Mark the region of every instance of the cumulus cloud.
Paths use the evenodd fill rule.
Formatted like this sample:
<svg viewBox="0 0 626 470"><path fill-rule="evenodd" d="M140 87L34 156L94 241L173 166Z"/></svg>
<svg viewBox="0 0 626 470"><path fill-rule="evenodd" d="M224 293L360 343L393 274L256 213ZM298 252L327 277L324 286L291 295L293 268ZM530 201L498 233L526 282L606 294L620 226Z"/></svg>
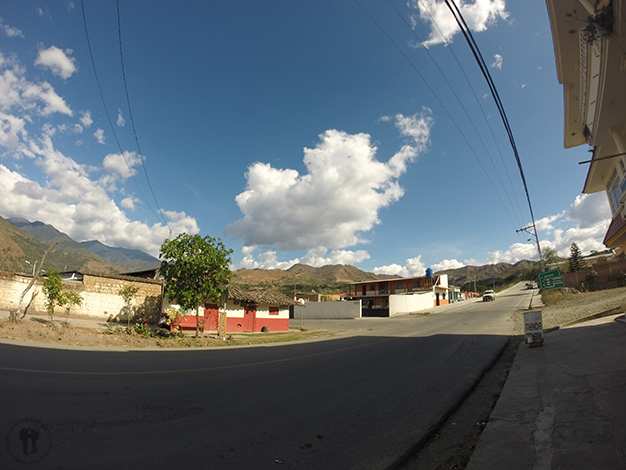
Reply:
<svg viewBox="0 0 626 470"><path fill-rule="evenodd" d="M320 247L309 250L302 258L296 258L286 261L279 261L277 255L277 251L270 251L254 254L255 247L243 247L242 251L244 257L237 268L258 269L287 269L298 263L305 264L315 267L340 264L347 265L354 265L370 258L369 252L362 250L352 251L348 250L333 250L329 253L326 248Z"/></svg>
<svg viewBox="0 0 626 470"><path fill-rule="evenodd" d="M104 132L102 129L98 128L94 134L93 134L99 144L104 145L105 145L105 141Z"/></svg>
<svg viewBox="0 0 626 470"><path fill-rule="evenodd" d="M40 116L47 116L57 113L65 114L70 116L74 114L64 100L57 94L52 86L46 82L37 83L29 81L25 78L25 69L14 56L6 56L0 53L0 111L7 113L12 112L34 113Z"/></svg>
<svg viewBox="0 0 626 470"><path fill-rule="evenodd" d="M34 64L40 66L50 69L53 74L65 79L69 78L77 69L74 58L69 56L73 52L70 48L64 51L54 45L47 49L40 49L38 56Z"/></svg>
<svg viewBox="0 0 626 470"><path fill-rule="evenodd" d="M426 265L421 260L421 255L406 260L404 266L401 266L397 264L393 264L374 268L373 272L376 274L382 274L397 275L401 277L408 277L421 276L425 275L426 269Z"/></svg>
<svg viewBox="0 0 626 470"><path fill-rule="evenodd" d="M424 47L428 47L447 42L451 42L453 38L460 30L457 23L445 2L438 0L409 0L409 6L419 12L418 16L413 16L411 21L415 24L420 20L430 27L430 33L428 39L422 43ZM483 32L499 18L508 19L508 14L505 10L505 0L475 0L474 3L464 2L456 2L469 28L474 32Z"/></svg>
<svg viewBox="0 0 626 470"><path fill-rule="evenodd" d="M23 38L24 36L21 30L15 27L11 27L5 24L3 18L0 18L0 29L4 32L7 37L19 37Z"/></svg>
<svg viewBox="0 0 626 470"><path fill-rule="evenodd" d="M465 266L466 264L459 261L455 259L448 260L450 259L445 259L438 263L432 265L433 272L443 271L444 270L455 269L460 268Z"/></svg>
<svg viewBox="0 0 626 470"><path fill-rule="evenodd" d="M304 176L292 169L278 169L260 161L248 168L246 190L235 198L244 217L226 228L225 233L244 240L244 246L260 246L288 251L307 250L323 247L338 249L366 242L362 235L380 222L378 214L381 209L398 200L404 193L396 179L406 171L407 164L415 159L426 148L433 117L425 110L418 115L407 117L400 115L393 117L401 134L411 140L385 163L376 159L376 148L367 134L349 134L335 130L329 130L319 136L320 140L316 148L304 148L304 163L308 171Z"/></svg>
<svg viewBox="0 0 626 470"><path fill-rule="evenodd" d="M499 54L495 54L494 56L494 60L491 65L492 68L495 68L501 71L503 62L503 57Z"/></svg>
<svg viewBox="0 0 626 470"><path fill-rule="evenodd" d="M133 211L135 210L135 204L140 201L139 200L131 196L129 196L120 201L120 205L125 209Z"/></svg>
<svg viewBox="0 0 626 470"><path fill-rule="evenodd" d="M20 136L23 140L27 137L27 133L25 129L25 123L24 119L20 118L0 112L0 145L3 146L9 150L14 150L18 148L20 144Z"/></svg>
<svg viewBox="0 0 626 470"><path fill-rule="evenodd" d="M136 174L136 170L132 167L142 163L142 157L138 156L135 152L126 151L122 154L110 154L105 157L103 161L103 168L108 171L113 173L123 179L126 179Z"/></svg>

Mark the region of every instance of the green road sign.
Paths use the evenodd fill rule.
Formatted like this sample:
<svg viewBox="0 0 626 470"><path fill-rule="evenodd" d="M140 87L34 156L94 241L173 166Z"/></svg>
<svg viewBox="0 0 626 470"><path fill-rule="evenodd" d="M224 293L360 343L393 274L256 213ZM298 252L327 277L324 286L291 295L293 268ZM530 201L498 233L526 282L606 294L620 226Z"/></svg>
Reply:
<svg viewBox="0 0 626 470"><path fill-rule="evenodd" d="M540 287L543 290L561 289L565 287L564 284L564 280L558 268L538 274Z"/></svg>

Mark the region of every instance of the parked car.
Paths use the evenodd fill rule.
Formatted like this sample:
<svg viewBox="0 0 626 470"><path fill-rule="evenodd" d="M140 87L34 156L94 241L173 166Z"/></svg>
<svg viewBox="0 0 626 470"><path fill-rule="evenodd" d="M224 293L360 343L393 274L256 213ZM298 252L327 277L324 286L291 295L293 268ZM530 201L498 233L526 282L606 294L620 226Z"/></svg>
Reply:
<svg viewBox="0 0 626 470"><path fill-rule="evenodd" d="M496 297L495 291L493 290L486 290L483 295L483 301L494 301Z"/></svg>

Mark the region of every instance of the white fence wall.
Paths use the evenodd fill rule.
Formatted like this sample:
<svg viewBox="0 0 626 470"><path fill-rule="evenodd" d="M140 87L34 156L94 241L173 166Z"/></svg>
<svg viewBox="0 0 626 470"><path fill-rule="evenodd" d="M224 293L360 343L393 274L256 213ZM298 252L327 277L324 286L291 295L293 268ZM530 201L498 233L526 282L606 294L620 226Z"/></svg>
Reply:
<svg viewBox="0 0 626 470"><path fill-rule="evenodd" d="M401 315L422 310L434 308L435 297L433 292L426 292L426 293L415 295L389 295L389 316Z"/></svg>

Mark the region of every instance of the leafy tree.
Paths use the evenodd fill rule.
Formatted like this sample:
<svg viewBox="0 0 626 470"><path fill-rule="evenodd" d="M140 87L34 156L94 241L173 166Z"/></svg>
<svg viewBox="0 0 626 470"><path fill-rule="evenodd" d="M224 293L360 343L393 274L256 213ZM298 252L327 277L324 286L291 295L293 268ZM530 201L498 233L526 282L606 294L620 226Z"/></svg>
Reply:
<svg viewBox="0 0 626 470"><path fill-rule="evenodd" d="M46 297L45 306L47 312L50 318L50 323L52 324L54 317L54 310L56 306L67 306L67 314L69 318L69 313L72 306L78 306L82 305L83 299L78 293L71 291L64 291L61 276L59 272L55 270L48 270L45 278L43 281L42 289Z"/></svg>
<svg viewBox="0 0 626 470"><path fill-rule="evenodd" d="M557 265L563 261L563 257L562 259L558 254L556 250L552 248L545 248L543 251L543 258L547 266L552 266Z"/></svg>
<svg viewBox="0 0 626 470"><path fill-rule="evenodd" d="M199 307L207 300L217 303L232 277L230 267L232 250L226 248L220 240L207 236L203 238L199 235L190 235L183 233L173 240L165 239L161 247L159 256L162 260L160 272L165 281L165 296L169 301L177 303L184 310L196 309L196 337L199 336L200 328Z"/></svg>
<svg viewBox="0 0 626 470"><path fill-rule="evenodd" d="M139 289L137 286L131 285L127 285L118 290L118 294L122 297L125 303L125 308L127 315L127 327L129 327L131 318L133 315L133 311L132 302Z"/></svg>
<svg viewBox="0 0 626 470"><path fill-rule="evenodd" d="M578 271L582 269L584 263L582 253L580 249L576 243L572 243L570 250L569 265L570 272L574 272Z"/></svg>
<svg viewBox="0 0 626 470"><path fill-rule="evenodd" d="M50 322L52 323L54 315L54 310L56 306L63 306L64 304L62 279L60 273L55 270L48 270L46 277L43 281L43 285L42 289L46 298L45 305L46 310L50 318Z"/></svg>
<svg viewBox="0 0 626 470"><path fill-rule="evenodd" d="M37 263L36 261L33 267L33 275L31 280L27 286L23 291L20 297L18 305L16 309L10 312L10 317L13 321L17 321L24 318L30 306L37 294L37 290L32 294L30 302L26 306L24 310L23 314L20 319L20 314L23 301L27 293L33 286L39 278L41 274L41 269L43 267L46 257L53 249L58 243L58 241L54 241L45 251L43 255L39 264L39 269L37 269Z"/></svg>

